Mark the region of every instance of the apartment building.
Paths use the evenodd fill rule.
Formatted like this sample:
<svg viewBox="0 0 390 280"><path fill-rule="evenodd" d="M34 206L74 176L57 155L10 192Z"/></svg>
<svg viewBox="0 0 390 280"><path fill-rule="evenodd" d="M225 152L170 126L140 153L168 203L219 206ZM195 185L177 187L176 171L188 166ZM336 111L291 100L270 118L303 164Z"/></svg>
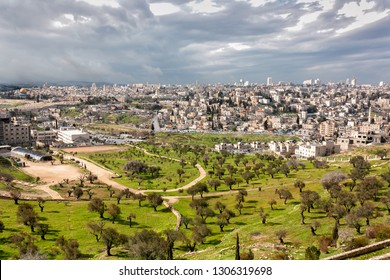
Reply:
<svg viewBox="0 0 390 280"><path fill-rule="evenodd" d="M32 140L30 134L30 125L24 124L20 125L16 125L11 122L11 118L6 115L1 115L0 120L0 145L23 146L32 146Z"/></svg>
<svg viewBox="0 0 390 280"><path fill-rule="evenodd" d="M37 131L39 130L32 130L31 133L32 138L36 143L36 145L51 145L57 138L57 132L53 130Z"/></svg>
<svg viewBox="0 0 390 280"><path fill-rule="evenodd" d="M315 144L299 145L297 149L295 151L295 155L299 157L307 158L312 157L319 157L328 156L334 154L340 153L340 145L338 145L331 141L327 141L320 144Z"/></svg>
<svg viewBox="0 0 390 280"><path fill-rule="evenodd" d="M319 132L321 136L328 137L332 137L334 135L335 131L335 122L328 120L327 121L320 123L319 128Z"/></svg>

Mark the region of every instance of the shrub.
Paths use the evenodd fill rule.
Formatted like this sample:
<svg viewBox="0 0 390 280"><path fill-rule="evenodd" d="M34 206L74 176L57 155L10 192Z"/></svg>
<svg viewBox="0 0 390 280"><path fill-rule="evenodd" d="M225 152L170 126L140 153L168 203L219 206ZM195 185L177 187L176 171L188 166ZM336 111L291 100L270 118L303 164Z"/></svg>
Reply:
<svg viewBox="0 0 390 280"><path fill-rule="evenodd" d="M328 252L329 254L328 248L331 244L332 242L332 238L329 236L321 236L319 239L319 245L320 251L327 254Z"/></svg>
<svg viewBox="0 0 390 280"><path fill-rule="evenodd" d="M314 246L310 246L306 248L305 253L305 259L308 260L319 260L320 254L321 253L319 249L316 247Z"/></svg>
<svg viewBox="0 0 390 280"><path fill-rule="evenodd" d="M346 251L348 251L359 248L366 246L369 244L369 239L367 237L363 236L361 237L353 238L352 240L348 242L346 247Z"/></svg>
<svg viewBox="0 0 390 280"><path fill-rule="evenodd" d="M253 260L254 258L254 254L252 250L250 249L246 252L244 252L240 254L240 259L243 260Z"/></svg>
<svg viewBox="0 0 390 280"><path fill-rule="evenodd" d="M370 239L375 239L378 241L380 241L385 240L390 238L390 226L380 223L382 224L374 224L367 228L366 231L366 237Z"/></svg>

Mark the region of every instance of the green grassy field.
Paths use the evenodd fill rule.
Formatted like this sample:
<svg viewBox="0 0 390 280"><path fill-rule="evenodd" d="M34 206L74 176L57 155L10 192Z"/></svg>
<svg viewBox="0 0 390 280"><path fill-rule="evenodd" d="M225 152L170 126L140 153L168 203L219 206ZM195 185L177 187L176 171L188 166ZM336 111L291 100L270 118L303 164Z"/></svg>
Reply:
<svg viewBox="0 0 390 280"><path fill-rule="evenodd" d="M48 259L63 259L62 254L56 254L54 249L56 248L55 241L58 237L63 236L67 239L76 239L79 243L83 259L102 259L106 258L103 242L96 242L94 235L90 234L86 226L87 222L92 221L99 222L99 215L95 212L89 212L87 209L88 201L57 202L49 201L45 202L44 207L44 211L40 212L37 202L33 201L29 201L39 216L39 223L49 224L49 232L46 236L46 240L41 240L38 233L33 233L37 245L40 250ZM153 229L160 232L164 230L174 228L176 223L176 219L168 209L162 206L158 207L156 213L145 200L140 208L137 201L127 200L122 200L119 206L122 213L117 221L113 224L106 213L104 218L105 227L112 227L116 229L121 233L128 235L133 234L144 229ZM11 259L18 255L17 249L9 242L9 237L13 234L19 232L31 233L30 228L17 222L16 214L18 205L14 205L12 200L2 200L0 218L6 227L0 235L0 259ZM131 229L126 218L130 213L134 213L137 217L133 220ZM114 249L112 254L117 254L114 259L126 258L119 251ZM116 199L105 200L106 206L112 203L116 204ZM22 200L19 204L24 203Z"/></svg>
<svg viewBox="0 0 390 280"><path fill-rule="evenodd" d="M116 180L129 187L147 190L157 190L161 195L176 201L173 205L182 215L194 220L198 217L191 205L192 199L186 190L164 193L163 188L171 189L178 188L196 178L199 174L197 169L191 164L184 165L185 172L184 181L180 183L176 171L181 168L180 163L172 159L183 160L189 163L195 161L203 165L209 175L202 181L208 185L210 180L219 180L221 184L216 191L211 187L203 195L208 207L214 211L215 215L207 218L205 224L211 231L204 241L196 244L195 251L190 252L185 243L179 240L174 245L174 259L201 259L222 260L234 259L235 253L236 235L239 234L242 252L252 251L255 259L305 259L305 249L310 246L320 247L320 239L331 236L335 222L317 203L310 212L304 210L305 224L301 224L301 196L298 188L294 187L294 183L299 180L305 183L304 191L309 190L317 192L322 199L329 199L330 194L322 187L321 180L325 174L336 171L349 175L353 165L343 158L334 157L327 168L317 169L311 161L301 160L304 166L290 172L287 176L278 171L272 178L265 168L246 183L242 178L241 183L235 183L230 191L224 180L229 177L240 180L245 170L252 170L256 164L268 165L278 159L269 160L258 155L247 155L237 163L235 156L224 156L207 148L199 155L195 150L176 146L165 143L159 146L144 142L140 146L156 156L148 155L139 149L131 147L126 151L78 155L100 164L124 176ZM46 241L42 240L35 234L37 247L51 259L60 259L64 256L53 251L55 239L62 235L68 238L78 239L83 259L125 259L129 257L123 248L114 248L112 257L106 257L104 250L104 246L96 241L86 228L87 221L99 221L98 214L89 212L87 196L83 196L79 202L72 198L67 202L46 202L44 213L39 213L41 222L49 224L50 230ZM138 201L122 199L120 206L122 212L121 219L114 224L105 218L106 227L112 226L122 233L129 235L143 229L152 229L158 232L175 228L176 218L168 209L160 205L156 213L146 199L139 208ZM0 240L0 259L10 259L17 256L17 251L8 240L11 235L20 231L29 232L29 228L16 222L16 207L11 200L2 200L0 220L6 225ZM371 220L371 224L390 224L388 212L381 200L388 193L388 183L380 176L389 170L389 160L370 160L370 176L376 177L382 184L375 199L371 199L377 213ZM364 237L368 227L361 218L361 234L347 224L345 216L340 221L338 247L328 247L328 253L321 252L320 259L343 252L347 243L357 237ZM134 179L129 180L121 168L128 160L140 160L147 164L161 167L160 176L153 178L145 173L140 186ZM222 231L218 224L218 211L215 207L217 202L222 203L235 214ZM95 192L94 196L104 199L106 204L116 203L116 194L110 198L106 186L97 182L86 186ZM236 207L238 190L247 191L241 212ZM293 196L285 202L278 196L275 189L288 189ZM190 239L195 226L191 224L186 228L182 225L180 231ZM281 230L286 230L285 243L281 245L275 233ZM126 218L129 213L136 213L134 227L130 228ZM63 197L67 198L66 191L75 182L71 182L69 186L55 188ZM320 225L314 237L308 226L319 221ZM262 223L259 209L263 209L267 216L266 222ZM236 171L231 174L227 171L229 165L236 167ZM351 192L347 186L342 189L357 196L356 189ZM214 172L221 167L225 170L221 175ZM189 142L196 141L191 134L186 138ZM40 210L36 202L31 201L36 211ZM276 203L271 210L269 202L274 199ZM361 206L355 201L354 211ZM200 194L195 194L194 199L200 199ZM284 158L278 165L288 162ZM184 137L180 134L173 137ZM204 160L205 153L209 157ZM370 239L371 244L376 239Z"/></svg>
<svg viewBox="0 0 390 280"><path fill-rule="evenodd" d="M131 188L147 190L157 190L178 188L190 182L199 176L198 169L189 164L181 165L180 162L163 157L149 156L142 151L131 147L127 151L115 152L109 152L93 154L79 154L78 156L82 157L97 163L123 176L114 180L119 183ZM135 174L137 178L131 177L131 172L124 172L123 167L127 162L132 160L135 160L143 162L149 166L155 166L161 169L158 176L154 177L147 173ZM178 169L183 169L184 173L182 177L182 181L179 180L177 172ZM178 159L176 154L174 158Z"/></svg>
<svg viewBox="0 0 390 280"><path fill-rule="evenodd" d="M297 137L281 136L277 136L270 134L261 134L227 133L220 134L216 133L170 133L162 132L157 134L153 137L153 141L157 143L163 143L187 145L202 145L213 149L215 144L219 144L222 142L226 143L249 142L257 141L261 142L278 141L284 141L290 139L298 139Z"/></svg>
<svg viewBox="0 0 390 280"><path fill-rule="evenodd" d="M20 169L19 168L12 165L11 161L2 157L0 157L0 173L5 174L10 176L15 180L23 181L28 182L33 182L34 178L26 174ZM4 181L0 180L0 189L5 189L6 185Z"/></svg>

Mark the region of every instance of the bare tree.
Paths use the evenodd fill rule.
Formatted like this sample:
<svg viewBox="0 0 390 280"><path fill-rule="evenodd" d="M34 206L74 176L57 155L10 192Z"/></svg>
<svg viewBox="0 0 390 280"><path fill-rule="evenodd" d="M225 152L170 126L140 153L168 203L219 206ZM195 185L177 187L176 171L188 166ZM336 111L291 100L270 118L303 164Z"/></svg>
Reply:
<svg viewBox="0 0 390 280"><path fill-rule="evenodd" d="M99 242L104 226L105 225L103 221L102 221L95 222L88 222L86 226L90 233L95 236L97 242Z"/></svg>
<svg viewBox="0 0 390 280"><path fill-rule="evenodd" d="M32 233L33 231L34 233L34 229L38 222L38 216L36 212L33 209L32 205L25 203L18 205L17 214L17 220L25 225L30 227Z"/></svg>
<svg viewBox="0 0 390 280"><path fill-rule="evenodd" d="M121 213L120 207L115 204L110 204L107 208L107 212L112 219L112 223L114 224L115 220L118 218Z"/></svg>
<svg viewBox="0 0 390 280"><path fill-rule="evenodd" d="M37 228L37 231L40 236L41 236L41 240L46 240L45 237L45 236L49 231L49 225L47 224L38 224L36 228Z"/></svg>
<svg viewBox="0 0 390 280"><path fill-rule="evenodd" d="M301 193L303 191L301 190L305 187L305 183L303 181L299 180L294 183L294 187L298 188Z"/></svg>
<svg viewBox="0 0 390 280"><path fill-rule="evenodd" d="M64 255L64 258L70 260L75 260L81 257L81 253L79 249L79 244L77 240L72 239L68 240L63 237L65 236L60 236L56 241L56 245L59 246L62 251Z"/></svg>
<svg viewBox="0 0 390 280"><path fill-rule="evenodd" d="M44 207L43 203L44 205L45 201L42 197L38 197L37 200L39 208L40 206L40 211L43 212Z"/></svg>
<svg viewBox="0 0 390 280"><path fill-rule="evenodd" d="M268 201L269 206L270 204L271 210L274 210L273 205L276 205L277 203L275 199L272 199Z"/></svg>
<svg viewBox="0 0 390 280"><path fill-rule="evenodd" d="M309 227L313 236L317 235L316 234L317 229L321 226L320 222L316 221L315 221L309 225Z"/></svg>
<svg viewBox="0 0 390 280"><path fill-rule="evenodd" d="M14 201L14 204L17 205L18 205L18 202L21 198L21 192L18 190L13 188L9 190L9 193L11 197Z"/></svg>
<svg viewBox="0 0 390 280"><path fill-rule="evenodd" d="M275 232L276 237L279 239L280 244L284 244L284 238L286 237L287 233L287 231L283 229L281 230L279 230Z"/></svg>
<svg viewBox="0 0 390 280"><path fill-rule="evenodd" d="M162 196L155 193L152 193L147 196L147 197L149 201L154 209L154 211L157 211L157 207L161 205L162 204L164 200L163 200Z"/></svg>
<svg viewBox="0 0 390 280"><path fill-rule="evenodd" d="M132 222L135 218L136 220L136 214L132 213L131 212L127 218L128 221L129 219L129 225L131 229L132 226Z"/></svg>
<svg viewBox="0 0 390 280"><path fill-rule="evenodd" d="M266 213L263 207L260 207L259 212L259 214L262 220L262 224L266 224L266 220L269 215L270 214Z"/></svg>
<svg viewBox="0 0 390 280"><path fill-rule="evenodd" d="M88 210L92 212L96 212L99 213L101 219L105 217L103 216L106 209L106 205L104 203L102 199L98 198L95 198L91 200L91 201L88 205Z"/></svg>
<svg viewBox="0 0 390 280"><path fill-rule="evenodd" d="M129 239L124 235L120 234L116 229L112 228L104 228L102 232L101 239L104 244L105 243L107 256L112 256L111 251L112 248L119 245L124 244Z"/></svg>

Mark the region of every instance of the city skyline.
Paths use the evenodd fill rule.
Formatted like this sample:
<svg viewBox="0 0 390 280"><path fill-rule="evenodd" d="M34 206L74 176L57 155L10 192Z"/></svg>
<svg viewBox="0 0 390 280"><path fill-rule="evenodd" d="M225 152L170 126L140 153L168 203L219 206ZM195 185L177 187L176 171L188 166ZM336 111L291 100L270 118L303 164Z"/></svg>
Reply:
<svg viewBox="0 0 390 280"><path fill-rule="evenodd" d="M0 78L0 83L83 81L121 83L161 83L184 84L198 81L204 83L233 83L241 80L264 84L270 76L274 82L280 81L298 83L308 79L319 79L324 83L332 81L336 82L356 78L359 84L377 84L382 81L387 82L390 67L389 58L390 32L388 28L390 21L390 4L385 1L363 0L359 1L311 0L282 1L268 0L203 0L199 1L157 0L124 1L120 0L83 0L29 1L19 0L0 3Z"/></svg>

